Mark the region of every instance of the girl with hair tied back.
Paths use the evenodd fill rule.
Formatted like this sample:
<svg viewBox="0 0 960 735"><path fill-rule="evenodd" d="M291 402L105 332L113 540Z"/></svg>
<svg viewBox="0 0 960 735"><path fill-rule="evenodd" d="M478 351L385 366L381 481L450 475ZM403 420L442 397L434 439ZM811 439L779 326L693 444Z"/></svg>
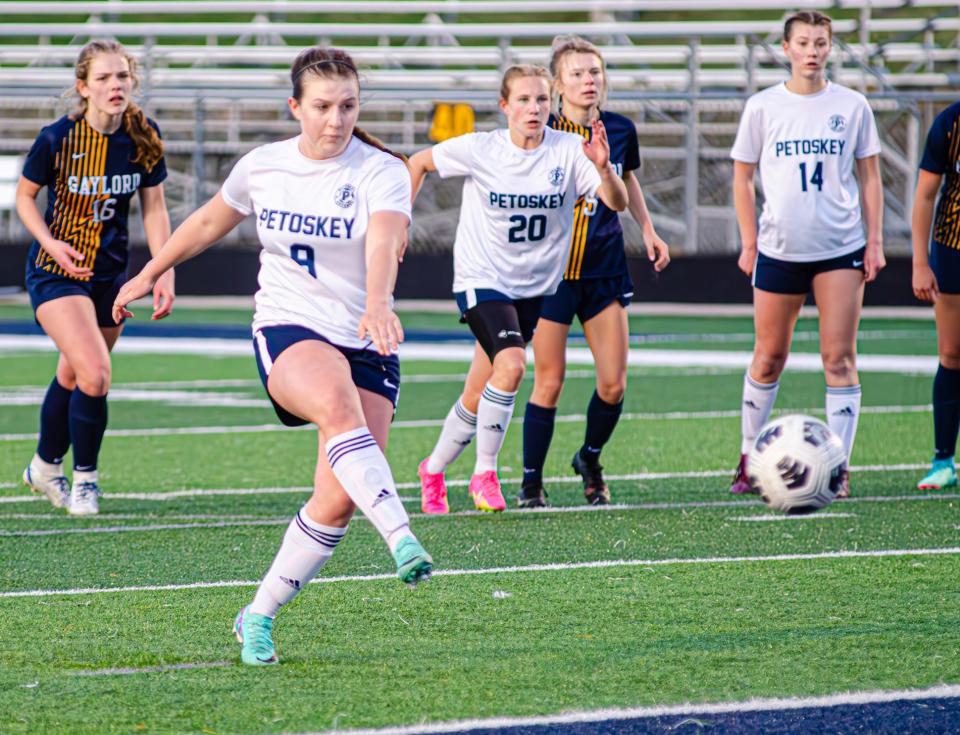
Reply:
<svg viewBox="0 0 960 735"><path fill-rule="evenodd" d="M107 395L111 380L110 352L121 334L122 320L114 323L110 308L125 279L128 259L128 213L132 196L139 194L145 233L150 251L155 254L171 234L162 183L167 175L159 129L130 98L137 83L137 61L115 40L93 40L82 48L75 66L75 91L79 98L77 110L42 129L28 154L16 193L17 214L34 239L26 265L25 281L37 322L55 343L60 353L57 369L42 404L37 452L24 472L24 482L35 492L45 495L56 508L66 507L72 515L90 515L99 512L98 457L107 422ZM172 270L153 284L153 320L169 315L175 295ZM72 486L62 469L63 457L72 445L74 466ZM35 201L42 187L48 187L46 212L41 214Z"/></svg>
<svg viewBox="0 0 960 735"><path fill-rule="evenodd" d="M404 332L394 311L392 293L410 219L412 186L404 161L357 127L360 90L357 68L349 55L338 49L310 48L298 54L291 69L292 91L287 104L302 129L296 137L258 147L239 160L216 195L184 221L160 251L117 296L113 314L118 321L129 314L126 305L143 294L173 266L202 252L250 215L256 216L258 236L263 247L253 326L253 346L262 381L280 419L286 426L317 424L319 445L313 494L288 526L280 547L251 602L238 613L234 626L244 664L261 665L278 663L272 633L274 616L318 573L343 538L358 506L390 547L400 580L412 586L430 576L433 561L413 534L384 453L399 392L398 346Z"/></svg>

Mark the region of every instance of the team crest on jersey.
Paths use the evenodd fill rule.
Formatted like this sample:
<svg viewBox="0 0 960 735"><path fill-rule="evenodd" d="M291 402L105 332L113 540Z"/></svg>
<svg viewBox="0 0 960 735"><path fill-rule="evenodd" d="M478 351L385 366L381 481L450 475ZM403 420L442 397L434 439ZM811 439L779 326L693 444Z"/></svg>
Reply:
<svg viewBox="0 0 960 735"><path fill-rule="evenodd" d="M561 186L565 177L565 172L562 167L554 167L549 173L548 178L550 184L554 186Z"/></svg>
<svg viewBox="0 0 960 735"><path fill-rule="evenodd" d="M847 123L844 117L838 114L839 115L834 115L829 118L828 123L830 130L834 132L841 132L847 127Z"/></svg>
<svg viewBox="0 0 960 735"><path fill-rule="evenodd" d="M334 200L337 205L342 208L349 208L355 203L356 195L356 191L354 186L350 184L345 184L336 190Z"/></svg>

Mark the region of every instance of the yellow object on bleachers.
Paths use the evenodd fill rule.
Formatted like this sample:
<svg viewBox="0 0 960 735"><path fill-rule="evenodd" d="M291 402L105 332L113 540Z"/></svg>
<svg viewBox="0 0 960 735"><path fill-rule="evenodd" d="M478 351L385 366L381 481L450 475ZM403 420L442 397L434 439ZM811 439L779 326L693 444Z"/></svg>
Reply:
<svg viewBox="0 0 960 735"><path fill-rule="evenodd" d="M429 139L434 142L439 142L474 131L475 123L475 114L472 107L464 103L436 103L432 112L429 134Z"/></svg>

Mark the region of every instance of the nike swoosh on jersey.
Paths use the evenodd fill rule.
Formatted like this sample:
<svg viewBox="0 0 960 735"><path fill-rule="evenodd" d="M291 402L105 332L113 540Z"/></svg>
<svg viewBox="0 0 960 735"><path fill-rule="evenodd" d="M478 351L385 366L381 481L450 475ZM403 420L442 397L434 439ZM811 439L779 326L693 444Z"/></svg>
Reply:
<svg viewBox="0 0 960 735"><path fill-rule="evenodd" d="M86 152L81 152L83 153L76 153L72 154L72 159L79 159L85 156L86 156Z"/></svg>

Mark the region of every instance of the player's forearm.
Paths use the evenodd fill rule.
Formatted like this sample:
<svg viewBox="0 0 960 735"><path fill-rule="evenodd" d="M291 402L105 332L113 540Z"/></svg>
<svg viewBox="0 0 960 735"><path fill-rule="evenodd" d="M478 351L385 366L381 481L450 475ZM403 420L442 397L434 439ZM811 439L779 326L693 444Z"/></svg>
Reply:
<svg viewBox="0 0 960 735"><path fill-rule="evenodd" d="M433 164L432 151L429 149L419 152L410 157L406 162L411 179L411 201L415 201L427 173L436 170Z"/></svg>
<svg viewBox="0 0 960 735"><path fill-rule="evenodd" d="M366 303L368 309L385 306L390 303L397 278L399 254L402 244L402 238L391 235L373 243L368 242L366 256L367 275L366 280Z"/></svg>
<svg viewBox="0 0 960 735"><path fill-rule="evenodd" d="M627 189L628 199L628 210L642 230L644 236L650 236L655 235L655 231L651 217L649 213L641 187L635 176L632 173L625 177L625 184Z"/></svg>
<svg viewBox="0 0 960 735"><path fill-rule="evenodd" d="M26 194L17 192L15 203L17 214L27 230L42 246L55 239L48 227L36 204L36 199Z"/></svg>
<svg viewBox="0 0 960 735"><path fill-rule="evenodd" d="M601 177L601 186L599 190L599 194L601 199L609 208L619 212L623 211L627 208L628 202L628 195L626 187L623 181L615 172L612 166L608 163L605 167L598 169Z"/></svg>
<svg viewBox="0 0 960 735"><path fill-rule="evenodd" d="M735 211L743 250L757 250L756 196L752 179L748 181L735 180L733 190Z"/></svg>
<svg viewBox="0 0 960 735"><path fill-rule="evenodd" d="M879 176L868 176L862 185L862 204L866 229L868 247L878 247L882 249L883 241L883 197L882 186Z"/></svg>
<svg viewBox="0 0 960 735"><path fill-rule="evenodd" d="M164 245L171 238L171 225L168 213L165 206L156 211L145 211L143 214L143 222L148 248L152 256L156 256Z"/></svg>
<svg viewBox="0 0 960 735"><path fill-rule="evenodd" d="M929 264L928 246L934 211L934 200L921 196L916 196L912 210L911 225L913 260L913 266L925 266Z"/></svg>
<svg viewBox="0 0 960 735"><path fill-rule="evenodd" d="M219 212L216 204L219 194L188 217L171 235L144 268L145 272L155 279L171 268L201 253L226 234L235 226L236 221L229 221L223 212ZM226 209L226 203L219 206ZM243 218L237 213L237 218Z"/></svg>

